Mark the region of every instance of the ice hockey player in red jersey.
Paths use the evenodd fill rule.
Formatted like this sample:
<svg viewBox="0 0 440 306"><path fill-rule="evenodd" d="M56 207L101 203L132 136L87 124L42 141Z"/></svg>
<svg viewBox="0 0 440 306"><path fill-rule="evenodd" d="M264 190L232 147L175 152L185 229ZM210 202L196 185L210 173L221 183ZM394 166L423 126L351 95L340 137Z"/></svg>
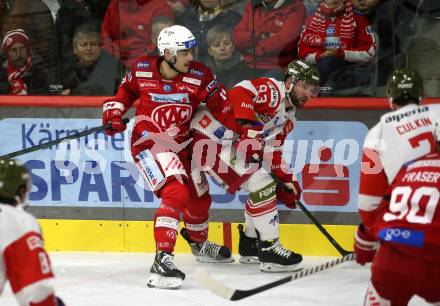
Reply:
<svg viewBox="0 0 440 306"><path fill-rule="evenodd" d="M364 223L360 225L355 236L355 245L356 261L361 264L372 261L376 250L379 244L368 227L376 218L377 209L387 188L393 180L401 166L406 162L436 151L436 140L434 136L435 123L440 117L440 109L438 105L420 105L423 93L423 80L417 71L409 68L402 68L393 72L387 83L390 105L393 111L383 115L378 123L368 133L364 143L360 181L359 204L359 212Z"/></svg>
<svg viewBox="0 0 440 306"><path fill-rule="evenodd" d="M193 49L197 43L192 33L185 27L176 25L164 29L160 32L157 43L161 57L143 56L135 61L130 72L124 78L115 97L105 101L103 107L103 124L111 123L111 128L105 131L109 135L124 131L126 127L122 122L122 116L128 111L135 101L139 99L131 140L131 150L133 158L142 173L149 188L162 200L155 216L154 231L157 251L154 262L150 270L152 274L148 282L148 287L165 288L180 288L186 275L177 268L172 255L176 241L181 214L185 223L185 228L181 230L182 235L190 244L193 253L200 262L233 262L229 248L207 241L208 227L208 212L211 202L207 181L193 180L190 168L190 152L185 148L190 138L189 124L199 103L206 103L208 108L214 110L225 97L226 93L210 70L202 64L193 60Z"/></svg>
<svg viewBox="0 0 440 306"><path fill-rule="evenodd" d="M414 295L418 295L434 305L440 305L440 161L440 153L436 152L405 164L397 174L379 206L367 213L362 214L363 222L373 236L381 241L371 268L372 273L371 280L365 299L365 306L406 306Z"/></svg>
<svg viewBox="0 0 440 306"><path fill-rule="evenodd" d="M3 290L5 283L9 281L10 286L20 306L64 306L62 300L55 296L52 284L54 277L48 255L45 250L40 227L36 219L22 208L31 189L31 178L27 169L19 161L0 159L0 166L0 290L0 295Z"/></svg>
<svg viewBox="0 0 440 306"><path fill-rule="evenodd" d="M319 93L319 74L317 69L299 60L295 60L286 67L284 81L263 77L238 83L228 93L228 98L216 112L201 107L190 124L194 131L193 150L193 162L210 175L229 192L234 192L241 188L249 192L249 196L245 206L245 231L240 227L239 251L241 263L260 263L260 270L270 272L294 271L301 269L302 256L283 247L279 240L279 218L276 203L277 198L289 208L294 208L301 195L301 189L294 173L289 170L289 166L282 160L282 149L286 136L293 130L295 122L295 109L304 105L313 96ZM269 171L279 177L292 192L286 192L276 184ZM265 161L262 167L250 157Z"/></svg>

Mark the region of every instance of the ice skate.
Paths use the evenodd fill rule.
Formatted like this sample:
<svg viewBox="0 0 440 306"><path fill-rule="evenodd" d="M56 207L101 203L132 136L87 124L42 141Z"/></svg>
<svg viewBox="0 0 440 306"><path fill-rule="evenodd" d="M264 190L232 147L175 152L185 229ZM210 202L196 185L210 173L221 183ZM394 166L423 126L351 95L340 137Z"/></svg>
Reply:
<svg viewBox="0 0 440 306"><path fill-rule="evenodd" d="M200 243L193 242L190 238L186 228L182 228L180 232L182 236L189 244L191 248L192 253L196 258L197 262L210 263L231 263L235 261L231 255L231 251L228 248L209 241L200 242Z"/></svg>
<svg viewBox="0 0 440 306"><path fill-rule="evenodd" d="M239 262L245 264L256 264L260 263L259 259L258 258L258 238L255 238L247 237L244 232L244 228L242 224L238 224L239 236L239 253L240 257Z"/></svg>
<svg viewBox="0 0 440 306"><path fill-rule="evenodd" d="M181 287L185 278L185 274L177 268L174 262L174 255L163 251L157 252L155 257L154 262L150 270L152 274L147 282L147 286L151 288L170 289L177 289Z"/></svg>
<svg viewBox="0 0 440 306"><path fill-rule="evenodd" d="M261 263L260 266L260 270L264 272L287 272L298 271L302 269L302 256L289 250L284 248L281 244L278 239L268 241L259 241L258 253L258 257Z"/></svg>

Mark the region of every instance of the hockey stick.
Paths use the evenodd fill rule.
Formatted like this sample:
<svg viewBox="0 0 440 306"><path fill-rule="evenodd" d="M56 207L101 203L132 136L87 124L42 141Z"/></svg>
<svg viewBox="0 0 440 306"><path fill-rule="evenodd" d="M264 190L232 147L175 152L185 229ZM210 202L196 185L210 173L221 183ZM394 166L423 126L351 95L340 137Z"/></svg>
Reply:
<svg viewBox="0 0 440 306"><path fill-rule="evenodd" d="M237 301L281 285L291 281L299 279L322 271L343 263L354 259L354 254L351 253L344 256L310 268L297 272L292 275L283 278L252 289L243 290L230 288L226 286L221 282L211 277L206 270L200 267L197 268L194 275L195 279L205 288L215 294L225 299L233 301Z"/></svg>
<svg viewBox="0 0 440 306"><path fill-rule="evenodd" d="M47 148L51 146L56 145L66 140L72 140L80 138L91 134L97 132L102 131L111 127L111 124L107 124L100 126L96 127L83 131L79 133L70 135L45 143L17 151L7 154L0 156L0 159L8 159L35 151ZM129 123L130 118L125 118L121 121L125 124Z"/></svg>
<svg viewBox="0 0 440 306"><path fill-rule="evenodd" d="M300 208L313 223L319 230L328 240L336 249L342 256L344 256L352 253L352 252L345 250L328 232L322 225L304 205L300 201L296 201L297 206ZM281 187L284 191L288 193L292 193L293 191L285 185L285 184L281 179L271 172L268 171L269 175L273 178L277 185ZM260 165L263 164L256 159L252 157L253 161L254 162L259 163Z"/></svg>

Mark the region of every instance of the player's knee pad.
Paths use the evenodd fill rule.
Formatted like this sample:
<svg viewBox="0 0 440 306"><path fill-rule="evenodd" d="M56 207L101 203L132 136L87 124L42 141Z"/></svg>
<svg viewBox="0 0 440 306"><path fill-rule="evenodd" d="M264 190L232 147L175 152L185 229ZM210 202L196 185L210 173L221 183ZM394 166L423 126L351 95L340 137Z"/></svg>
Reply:
<svg viewBox="0 0 440 306"><path fill-rule="evenodd" d="M190 201L190 195L187 186L175 180L165 183L167 184L161 188L161 198L162 200L160 206L156 212L154 227L154 235L157 249L162 251L173 252L179 227L180 216L183 212L185 207Z"/></svg>
<svg viewBox="0 0 440 306"><path fill-rule="evenodd" d="M185 226L187 229L191 240L199 242L207 239L208 235L208 231L209 223L208 224L209 211L212 201L211 197L209 193L205 193L202 197L191 198L191 202L186 208L184 214L184 218Z"/></svg>
<svg viewBox="0 0 440 306"><path fill-rule="evenodd" d="M258 190L249 193L249 197L245 205L246 213L253 217L263 215L277 209L276 204L276 183L272 181L271 183Z"/></svg>

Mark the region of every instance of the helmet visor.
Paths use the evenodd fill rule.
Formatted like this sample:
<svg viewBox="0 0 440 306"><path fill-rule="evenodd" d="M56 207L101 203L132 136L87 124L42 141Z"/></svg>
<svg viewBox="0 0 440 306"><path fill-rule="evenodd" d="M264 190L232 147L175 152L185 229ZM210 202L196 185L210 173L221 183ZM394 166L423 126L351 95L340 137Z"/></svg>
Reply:
<svg viewBox="0 0 440 306"><path fill-rule="evenodd" d="M308 93L311 97L317 97L319 94L320 90L320 86L318 85L312 85L304 81L300 80L298 80L297 83L298 84L302 87L304 91Z"/></svg>

